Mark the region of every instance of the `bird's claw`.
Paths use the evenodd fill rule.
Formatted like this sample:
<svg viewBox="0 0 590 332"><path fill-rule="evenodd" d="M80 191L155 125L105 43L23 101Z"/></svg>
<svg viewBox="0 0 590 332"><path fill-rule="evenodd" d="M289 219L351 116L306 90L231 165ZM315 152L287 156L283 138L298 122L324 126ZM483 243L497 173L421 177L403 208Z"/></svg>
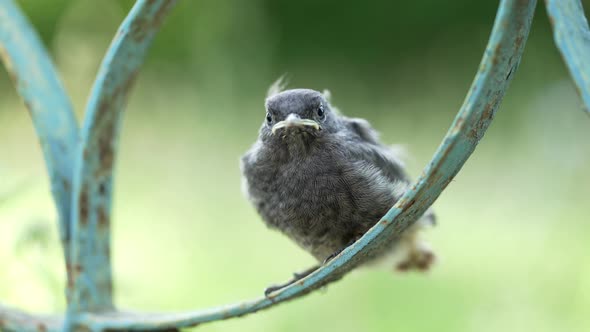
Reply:
<svg viewBox="0 0 590 332"><path fill-rule="evenodd" d="M287 287L293 284L306 277L315 271L320 267L318 266L314 266L302 272L294 273L293 274L293 278L287 282L282 284L277 285L273 285L266 288L264 292L264 296L268 298L270 294L274 292Z"/></svg>
<svg viewBox="0 0 590 332"><path fill-rule="evenodd" d="M434 263L436 259L436 255L429 249L422 248L413 252L403 261L397 264L396 269L399 271L407 271L412 270L423 271L427 271Z"/></svg>
<svg viewBox="0 0 590 332"><path fill-rule="evenodd" d="M267 287L264 292L265 297L267 297L268 298L270 294L274 292L283 288L284 288L291 284L289 283L287 284L275 285Z"/></svg>
<svg viewBox="0 0 590 332"><path fill-rule="evenodd" d="M324 260L322 263L322 265L324 265L328 263L331 260L340 254L346 247L341 249L340 249L331 254L326 258Z"/></svg>

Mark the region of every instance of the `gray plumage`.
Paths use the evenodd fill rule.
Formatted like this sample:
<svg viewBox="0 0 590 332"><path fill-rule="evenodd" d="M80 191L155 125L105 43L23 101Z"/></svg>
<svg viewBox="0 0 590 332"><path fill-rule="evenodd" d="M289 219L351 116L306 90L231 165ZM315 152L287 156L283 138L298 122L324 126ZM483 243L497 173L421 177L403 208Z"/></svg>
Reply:
<svg viewBox="0 0 590 332"><path fill-rule="evenodd" d="M376 131L363 119L345 117L335 111L322 93L307 89L296 89L279 92L275 85L266 101L266 117L260 129L258 138L252 147L241 159L241 167L246 195L269 227L281 231L321 262L342 250L361 236L385 214L403 194L410 180L400 160L389 147L380 142ZM421 225L434 222L434 215L429 212L415 227L411 228L402 243L407 243L407 256L397 268L404 269L415 268L426 269L435 257L429 249L417 242L415 234ZM382 254L391 251L395 244L388 248L384 248Z"/></svg>

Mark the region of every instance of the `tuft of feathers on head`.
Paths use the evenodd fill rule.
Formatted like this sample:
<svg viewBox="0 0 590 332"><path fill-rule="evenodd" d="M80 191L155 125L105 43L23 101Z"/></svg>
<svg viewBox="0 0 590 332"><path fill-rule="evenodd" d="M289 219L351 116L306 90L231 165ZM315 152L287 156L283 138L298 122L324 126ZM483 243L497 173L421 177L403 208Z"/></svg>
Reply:
<svg viewBox="0 0 590 332"><path fill-rule="evenodd" d="M341 111L336 107L333 105L332 104L332 95L330 91L331 90L325 89L321 92L323 96L330 105L332 112L338 115L342 115Z"/></svg>
<svg viewBox="0 0 590 332"><path fill-rule="evenodd" d="M277 94L285 90L285 89L288 84L288 78L286 73L282 75L274 82L272 84L267 91L267 93L266 97L268 98Z"/></svg>
<svg viewBox="0 0 590 332"><path fill-rule="evenodd" d="M324 89L322 92L322 94L327 101L330 102L331 102L331 93L328 89Z"/></svg>

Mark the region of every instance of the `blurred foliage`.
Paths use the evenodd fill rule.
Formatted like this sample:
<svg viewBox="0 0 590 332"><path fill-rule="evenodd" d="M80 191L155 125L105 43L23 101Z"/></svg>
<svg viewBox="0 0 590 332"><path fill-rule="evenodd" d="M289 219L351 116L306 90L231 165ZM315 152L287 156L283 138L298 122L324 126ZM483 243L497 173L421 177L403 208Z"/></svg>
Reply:
<svg viewBox="0 0 590 332"><path fill-rule="evenodd" d="M261 295L264 288L313 263L310 257L279 234L267 230L240 193L239 157L253 141L264 117L263 100L268 84L287 71L292 79L291 87L330 88L334 102L345 114L369 119L382 134L383 141L405 143L413 156L407 163L412 174L418 175L440 142L461 103L476 70L493 22L497 1L397 1L373 0L354 5L334 1L181 0L158 36L130 99L118 159L114 204L113 243L116 298L121 307L154 311L206 307ZM491 128L468 163L435 204L441 225L427 233L441 259L430 275L391 275L390 270L359 270L321 293L256 315L199 327L198 331L300 331L304 330L375 331L589 331L590 300L589 217L587 202L590 192L590 125L553 42L541 1L522 63ZM34 311L59 312L64 310L63 284L65 276L44 165L30 120L4 72L0 73L0 193L9 193L23 182L34 185L0 203L0 301ZM80 117L103 53L133 2L110 0L20 0L23 7L49 47Z"/></svg>

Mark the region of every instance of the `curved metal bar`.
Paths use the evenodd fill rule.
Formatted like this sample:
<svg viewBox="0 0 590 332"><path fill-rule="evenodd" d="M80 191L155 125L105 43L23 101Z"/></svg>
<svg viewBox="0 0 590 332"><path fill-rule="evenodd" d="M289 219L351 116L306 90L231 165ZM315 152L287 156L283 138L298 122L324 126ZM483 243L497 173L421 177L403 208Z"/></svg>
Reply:
<svg viewBox="0 0 590 332"><path fill-rule="evenodd" d="M477 74L462 107L432 160L418 181L384 217L359 240L321 268L304 279L265 298L261 298L246 302L199 311L173 314L162 314L84 313L79 317L84 324L97 330L106 329L110 331L133 330L155 330L167 328L192 326L207 322L240 316L270 307L275 304L296 298L339 278L362 262L362 258L399 235L413 223L429 207L458 172L473 151L489 125L516 70L523 51L536 5L536 0L502 0L500 5L492 33Z"/></svg>
<svg viewBox="0 0 590 332"><path fill-rule="evenodd" d="M50 59L38 36L18 7L12 0L0 0L0 55L28 110L33 121L40 143L43 152L51 182L51 189L57 209L59 220L59 230L66 263L69 261L69 246L70 234L69 219L70 215L72 174L74 155L78 141L78 125L69 99L61 83Z"/></svg>
<svg viewBox="0 0 590 332"><path fill-rule="evenodd" d="M117 145L118 134L121 126L124 103L144 58L145 54L164 18L176 1L172 0L138 0L120 27L104 58L88 102L82 133L81 147L77 156L74 183L72 214L72 263L69 267L72 277L72 283L68 285L70 292L68 311L69 319L82 311L95 311L112 309L112 285L110 261L110 220L113 168Z"/></svg>
<svg viewBox="0 0 590 332"><path fill-rule="evenodd" d="M57 332L61 331L62 323L60 319L56 317L42 317L28 314L18 310L0 304L0 331L7 332L37 332L41 331L50 332Z"/></svg>
<svg viewBox="0 0 590 332"><path fill-rule="evenodd" d="M585 16L582 4L580 0L546 0L546 6L549 18L553 27L555 43L560 51L563 58L576 85L578 93L582 99L585 105L585 109L590 115L590 31L588 23Z"/></svg>

